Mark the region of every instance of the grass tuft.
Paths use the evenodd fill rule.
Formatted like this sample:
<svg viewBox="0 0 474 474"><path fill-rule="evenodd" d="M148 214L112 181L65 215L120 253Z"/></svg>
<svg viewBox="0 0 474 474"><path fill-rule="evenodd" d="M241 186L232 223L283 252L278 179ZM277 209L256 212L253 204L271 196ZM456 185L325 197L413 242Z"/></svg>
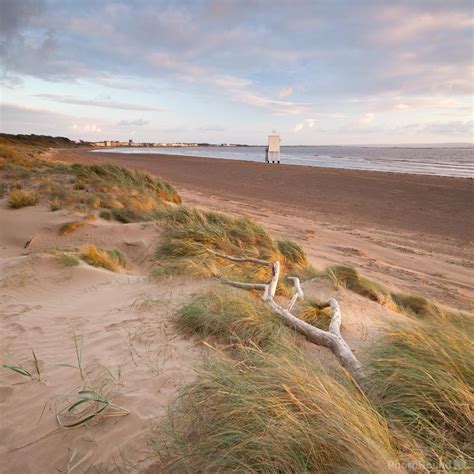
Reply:
<svg viewBox="0 0 474 474"><path fill-rule="evenodd" d="M391 295L393 300L398 306L400 312L421 318L424 318L430 316L440 316L442 312L437 306L423 297L418 295L407 295L399 293L392 293Z"/></svg>
<svg viewBox="0 0 474 474"><path fill-rule="evenodd" d="M384 336L371 354L367 380L367 387L370 397L393 425L409 437L413 437L429 459L438 462L448 462L456 459L468 462L474 455L472 440L474 436L472 407L474 406L473 384L474 378L474 358L472 334L472 319L463 319L459 317L452 321L434 317L423 320L412 326L392 330Z"/></svg>
<svg viewBox="0 0 474 474"><path fill-rule="evenodd" d="M110 211L108 210L102 210L101 212L100 210L99 217L101 218L108 221L112 220L112 215Z"/></svg>
<svg viewBox="0 0 474 474"><path fill-rule="evenodd" d="M65 223L60 226L59 230L59 234L64 236L69 234L73 232L79 228L84 226L87 223L84 221L74 221L66 223Z"/></svg>
<svg viewBox="0 0 474 474"><path fill-rule="evenodd" d="M125 258L119 250L104 250L92 245L86 245L81 251L81 258L90 265L104 268L111 271L117 272L126 267L126 263Z"/></svg>
<svg viewBox="0 0 474 474"><path fill-rule="evenodd" d="M212 361L200 373L196 381L182 391L175 407L170 411L168 421L151 439L163 469L167 472L387 472L388 461L397 458L392 446L386 422L344 373L340 373L337 380L329 375L318 365L310 361L304 353L294 350L277 355L246 347L243 351L245 357L237 363L228 359Z"/></svg>
<svg viewBox="0 0 474 474"><path fill-rule="evenodd" d="M307 264L307 258L305 253L302 247L297 243L293 241L289 240L278 240L277 243L278 249L284 258L287 266L291 267L292 265L305 267Z"/></svg>
<svg viewBox="0 0 474 474"><path fill-rule="evenodd" d="M226 287L203 292L181 308L176 322L179 330L186 335L196 335L201 338L210 338L214 341L227 346L242 345L254 346L267 349L281 342L282 338L288 337L291 333L269 309L251 294Z"/></svg>
<svg viewBox="0 0 474 474"><path fill-rule="evenodd" d="M168 208L159 213L159 218L167 224L164 241L158 247L156 255L160 262L159 274L170 273L182 273L208 277L217 274L225 277L244 281L265 282L269 280L270 273L268 268L252 264L233 264L228 261L213 256L207 251L210 249L231 255L240 256L244 255L267 260L279 260L283 263L282 271L302 269L306 266L306 258L290 254L286 257L281 253L277 245L265 229L249 218L235 217L222 213L200 210L183 206ZM300 246L287 244L285 249L297 249L304 254Z"/></svg>
<svg viewBox="0 0 474 474"><path fill-rule="evenodd" d="M61 253L57 255L57 257L62 264L67 267L72 267L77 266L80 264L80 260L74 255L69 254L64 252Z"/></svg>
<svg viewBox="0 0 474 474"><path fill-rule="evenodd" d="M12 189L8 195L8 203L10 207L16 209L36 205L38 201L38 194L34 191L24 191L20 189Z"/></svg>
<svg viewBox="0 0 474 474"><path fill-rule="evenodd" d="M330 308L321 308L321 302L314 298L305 298L299 306L298 314L299 318L308 323L314 326L324 330L328 330L331 320L332 316Z"/></svg>
<svg viewBox="0 0 474 474"><path fill-rule="evenodd" d="M325 271L325 276L334 283L335 287L341 286L353 291L366 298L384 305L391 303L390 295L387 289L375 282L363 277L352 267L342 266L337 265L337 266L328 267Z"/></svg>

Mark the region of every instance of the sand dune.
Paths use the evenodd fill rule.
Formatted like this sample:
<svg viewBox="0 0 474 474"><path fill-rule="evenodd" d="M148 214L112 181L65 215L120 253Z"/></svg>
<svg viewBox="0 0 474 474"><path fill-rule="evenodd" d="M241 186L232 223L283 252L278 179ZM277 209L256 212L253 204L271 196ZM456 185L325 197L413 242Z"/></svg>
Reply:
<svg viewBox="0 0 474 474"><path fill-rule="evenodd" d="M94 225L65 238L57 236L57 226L71 217L39 207L13 211L1 207L1 222L13 219L19 226L5 226L2 230L2 271L0 283L1 313L1 358L9 357L30 367L32 347L43 366L44 382L25 382L22 376L4 369L0 370L0 399L2 415L2 450L0 456L4 461L2 472L20 473L49 472L55 469L65 469L74 449L82 456L90 454L89 464L119 456L119 450L130 451L132 460L138 462L146 445L143 436L148 421L163 414L170 399L178 386L192 379L194 365L199 358L200 350L195 344L176 335L168 319L176 306L203 284L176 280L165 286L149 282L142 269L142 247L151 244L152 231L142 230L140 225ZM53 413L48 406L40 420L44 405L52 396L71 392L83 384L77 369L54 366L58 364L76 364L73 333L84 337L84 365L88 369L106 368L122 381L115 389L114 402L124 406L131 411L130 415L70 431L60 430ZM65 267L56 256L40 251L46 248L74 248L84 241L124 248L129 260L134 262L134 270L117 274L82 263L76 267ZM27 250L22 247L33 234L36 238Z"/></svg>
<svg viewBox="0 0 474 474"><path fill-rule="evenodd" d="M1 472L26 473L64 471L69 462L85 459L77 473L92 465L129 462L141 471L148 466L146 432L150 422L159 420L174 397L178 388L193 379L195 366L201 359L201 348L192 340L187 340L176 334L171 319L176 309L196 291L217 283L208 280L168 279L152 282L147 277L151 252L159 238L160 230L156 224L122 224L96 220L64 237L58 235L58 226L77 217L65 211L51 212L42 206L11 210L2 202L0 218L5 225L1 232L0 323L0 352L4 358L16 361L31 369L31 347L35 351L43 371L43 381L31 381L6 369L0 370L0 407L3 415L1 432L2 442L0 457L5 460ZM107 376L107 369L118 381L111 392L112 401L131 411L126 417L107 418L70 430L61 429L56 421L52 397L78 390L83 384L78 370L57 364L77 364L73 335L84 337L83 364L87 371L92 370L88 383ZM390 321L407 319L345 289L335 290L329 283L311 282L304 285L305 294L324 299L336 295L344 312L344 335L360 358L380 332ZM52 248L73 251L85 243L93 243L110 248L121 248L131 265L127 271L115 273L82 263L67 268ZM307 344L308 351L327 364L335 363L332 353L325 348Z"/></svg>

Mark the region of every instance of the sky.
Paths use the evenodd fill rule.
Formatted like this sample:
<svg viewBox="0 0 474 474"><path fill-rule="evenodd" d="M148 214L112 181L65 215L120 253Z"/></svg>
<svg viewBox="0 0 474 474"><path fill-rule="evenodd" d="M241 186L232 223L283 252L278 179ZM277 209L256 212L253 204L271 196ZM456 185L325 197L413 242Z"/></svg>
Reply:
<svg viewBox="0 0 474 474"><path fill-rule="evenodd" d="M472 1L444 0L385 1L381 0L208 0L179 1L109 0L0 0L1 120L1 132L46 134L94 141L108 139L154 142L198 142L264 144L271 130L279 131L283 145L448 143L473 141L474 21Z"/></svg>

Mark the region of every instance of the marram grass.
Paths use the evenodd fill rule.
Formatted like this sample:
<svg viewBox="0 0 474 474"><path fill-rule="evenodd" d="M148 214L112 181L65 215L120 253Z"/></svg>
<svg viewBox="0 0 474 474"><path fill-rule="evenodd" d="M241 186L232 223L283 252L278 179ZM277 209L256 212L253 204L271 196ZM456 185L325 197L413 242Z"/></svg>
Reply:
<svg viewBox="0 0 474 474"><path fill-rule="evenodd" d="M12 189L8 195L8 203L10 207L16 209L25 207L30 206L34 206L38 201L38 194L34 191L24 191L20 189Z"/></svg>
<svg viewBox="0 0 474 474"><path fill-rule="evenodd" d="M210 362L200 372L196 381L183 389L175 406L171 408L167 422L151 435L150 442L160 461L160 472L283 472L390 472L389 464L397 455L392 443L386 422L348 377L341 372L337 378L330 376L317 364L308 359L307 355L296 350L275 354L248 347L242 349L239 361L226 358Z"/></svg>
<svg viewBox="0 0 474 474"><path fill-rule="evenodd" d="M213 343L218 343L227 347L246 345L268 349L289 340L292 333L255 295L227 287L204 291L180 309L176 319L176 324L179 331L188 336L193 335L203 339L208 339Z"/></svg>
<svg viewBox="0 0 474 474"><path fill-rule="evenodd" d="M59 234L65 236L84 226L85 226L86 222L82 220L83 221L73 221L62 224L59 229Z"/></svg>
<svg viewBox="0 0 474 474"><path fill-rule="evenodd" d="M90 265L104 268L111 271L117 272L126 267L126 262L122 253L118 250L106 250L98 248L93 245L88 245L83 247L80 255L83 260Z"/></svg>
<svg viewBox="0 0 474 474"><path fill-rule="evenodd" d="M472 462L474 458L474 415L473 411L474 403L474 348L472 319L454 315L451 320L441 317L424 320L416 324L392 330L385 335L370 355L367 382L367 389L370 397L381 411L394 426L416 441L427 457L448 463L455 459Z"/></svg>
<svg viewBox="0 0 474 474"><path fill-rule="evenodd" d="M208 249L229 255L254 257L269 261L279 260L282 264L282 271L294 274L304 271L308 266L304 252L298 244L287 241L279 246L261 225L246 217L236 217L221 213L182 206L166 208L157 215L166 225L165 236L155 253L160 265L155 269L154 274L179 273L190 275L207 277L215 275L238 280L256 282L267 282L271 277L269 268L249 263L233 263L210 254Z"/></svg>

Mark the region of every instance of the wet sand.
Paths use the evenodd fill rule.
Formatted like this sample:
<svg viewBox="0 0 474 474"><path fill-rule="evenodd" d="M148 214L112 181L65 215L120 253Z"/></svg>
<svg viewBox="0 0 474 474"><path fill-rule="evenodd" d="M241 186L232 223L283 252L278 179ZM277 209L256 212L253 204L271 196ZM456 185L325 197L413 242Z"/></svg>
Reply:
<svg viewBox="0 0 474 474"><path fill-rule="evenodd" d="M263 203L276 210L281 208L290 209L297 215L306 217L313 216L328 222L381 228L395 232L401 230L454 239L462 243L472 239L474 232L474 180L469 179L333 169L287 165L277 165L196 157L156 154L152 155L109 153L95 153L85 150L63 150L55 155L69 161L106 161L121 165L147 170L159 175L179 188L193 189L199 192L252 204Z"/></svg>

